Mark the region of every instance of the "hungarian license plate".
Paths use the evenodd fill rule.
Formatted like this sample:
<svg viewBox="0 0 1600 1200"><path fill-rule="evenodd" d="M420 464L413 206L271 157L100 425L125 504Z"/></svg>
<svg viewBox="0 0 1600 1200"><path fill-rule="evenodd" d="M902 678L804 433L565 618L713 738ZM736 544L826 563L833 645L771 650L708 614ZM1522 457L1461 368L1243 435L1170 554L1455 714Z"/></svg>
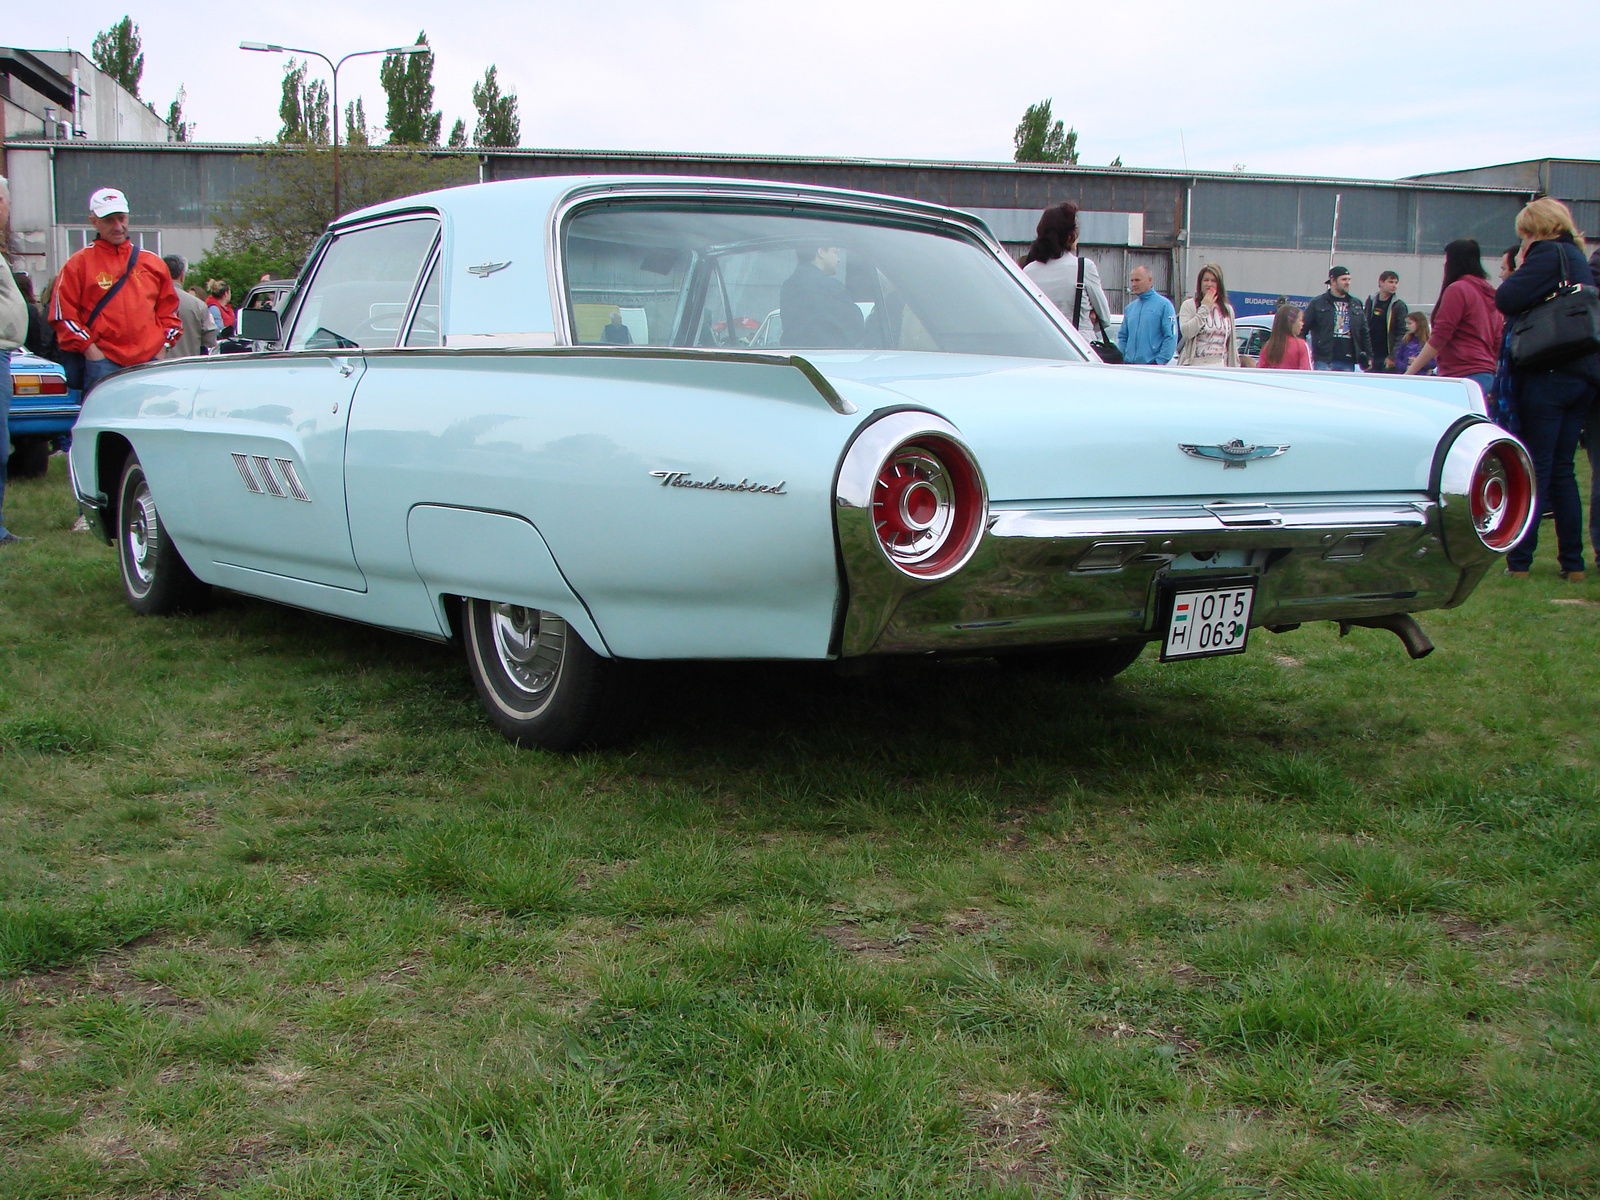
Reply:
<svg viewBox="0 0 1600 1200"><path fill-rule="evenodd" d="M1207 587L1182 588L1173 593L1168 627L1161 657L1163 661L1184 658L1239 653L1245 651L1253 596L1253 584L1214 585Z"/></svg>

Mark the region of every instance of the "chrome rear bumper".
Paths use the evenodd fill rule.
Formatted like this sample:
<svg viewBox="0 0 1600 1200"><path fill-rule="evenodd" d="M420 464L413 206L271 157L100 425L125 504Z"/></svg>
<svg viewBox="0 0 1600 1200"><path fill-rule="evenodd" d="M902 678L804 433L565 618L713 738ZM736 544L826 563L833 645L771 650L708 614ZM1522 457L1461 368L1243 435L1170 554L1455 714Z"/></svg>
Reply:
<svg viewBox="0 0 1600 1200"><path fill-rule="evenodd" d="M1447 607L1464 600L1497 556L1474 555L1461 564L1446 553L1439 505L1425 494L1395 496L1304 498L1247 503L1162 502L1034 508L993 505L984 537L970 562L953 577L927 587L883 571L866 539L840 539L850 593L838 648L843 657L873 653L965 652L1121 638L1158 637L1158 597L1163 580L1250 575L1258 580L1252 626L1285 626L1307 621L1353 619Z"/></svg>

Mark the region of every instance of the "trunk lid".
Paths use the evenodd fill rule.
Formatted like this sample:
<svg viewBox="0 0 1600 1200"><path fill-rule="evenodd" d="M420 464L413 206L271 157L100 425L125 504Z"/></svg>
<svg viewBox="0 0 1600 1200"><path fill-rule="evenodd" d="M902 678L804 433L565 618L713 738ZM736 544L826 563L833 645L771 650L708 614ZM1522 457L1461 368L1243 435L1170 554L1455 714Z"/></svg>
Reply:
<svg viewBox="0 0 1600 1200"><path fill-rule="evenodd" d="M1473 409L1475 393L1457 382L1374 376L1360 382L1328 373L1273 371L1195 371L936 354L892 353L806 355L840 394L867 412L901 406L924 408L951 421L974 451L994 502L1136 498L1426 491L1437 445L1451 424ZM1193 457L1179 447L1189 444L1222 456L1220 447L1236 440L1248 447L1288 446L1284 453L1226 468L1223 457Z"/></svg>

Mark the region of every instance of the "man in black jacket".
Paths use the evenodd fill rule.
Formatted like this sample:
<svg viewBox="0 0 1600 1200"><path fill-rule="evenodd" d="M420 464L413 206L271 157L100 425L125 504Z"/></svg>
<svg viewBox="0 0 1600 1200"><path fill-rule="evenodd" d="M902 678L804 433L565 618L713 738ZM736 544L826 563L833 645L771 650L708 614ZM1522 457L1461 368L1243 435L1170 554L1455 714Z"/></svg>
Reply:
<svg viewBox="0 0 1600 1200"><path fill-rule="evenodd" d="M796 251L797 267L780 289L780 309L782 324L782 344L787 347L828 348L852 348L862 345L864 333L864 317L837 276L842 260L842 250L836 246L808 246Z"/></svg>
<svg viewBox="0 0 1600 1200"><path fill-rule="evenodd" d="M1353 371L1358 364L1366 369L1371 359L1364 308L1360 302L1350 295L1351 272L1344 266L1332 266L1328 279L1328 291L1312 300L1304 313L1304 335L1311 346L1314 370Z"/></svg>
<svg viewBox="0 0 1600 1200"><path fill-rule="evenodd" d="M1409 311L1407 304L1395 296L1399 280L1398 274L1392 270L1385 270L1379 276L1378 291L1364 302L1364 311L1374 371L1392 372L1394 368L1394 353L1405 340L1405 321Z"/></svg>

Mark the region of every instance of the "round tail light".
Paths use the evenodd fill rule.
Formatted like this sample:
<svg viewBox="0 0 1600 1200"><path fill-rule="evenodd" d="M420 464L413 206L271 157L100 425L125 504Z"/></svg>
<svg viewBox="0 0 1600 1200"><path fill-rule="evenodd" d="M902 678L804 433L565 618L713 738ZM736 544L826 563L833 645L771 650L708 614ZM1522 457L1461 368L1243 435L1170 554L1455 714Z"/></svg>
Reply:
<svg viewBox="0 0 1600 1200"><path fill-rule="evenodd" d="M1482 452L1473 471L1468 498L1473 522L1480 538L1489 549L1507 551L1521 538L1535 499L1535 482L1531 461L1519 443L1505 438L1493 442Z"/></svg>
<svg viewBox="0 0 1600 1200"><path fill-rule="evenodd" d="M982 534L986 510L985 491L977 467L964 447L950 438L924 433L899 444L882 463L871 491L871 518L882 552L901 570L918 578L937 579L952 573L967 560Z"/></svg>

